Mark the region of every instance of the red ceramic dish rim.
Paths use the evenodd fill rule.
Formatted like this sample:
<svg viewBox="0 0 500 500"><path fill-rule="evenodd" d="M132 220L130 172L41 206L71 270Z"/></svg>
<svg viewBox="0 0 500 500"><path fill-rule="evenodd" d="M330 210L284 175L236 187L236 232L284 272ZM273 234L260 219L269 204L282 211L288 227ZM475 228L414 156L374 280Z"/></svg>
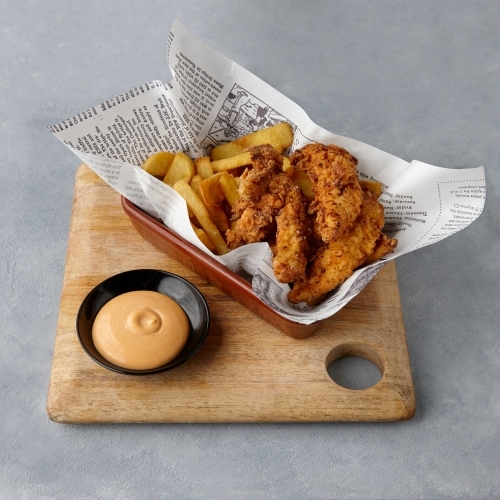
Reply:
<svg viewBox="0 0 500 500"><path fill-rule="evenodd" d="M143 237L168 254L226 293L264 319L288 335L297 338L303 338L309 336L318 326L320 322L304 325L285 318L263 302L255 295L249 282L168 228L161 222L145 213L138 207L122 196L122 207L136 229Z"/></svg>

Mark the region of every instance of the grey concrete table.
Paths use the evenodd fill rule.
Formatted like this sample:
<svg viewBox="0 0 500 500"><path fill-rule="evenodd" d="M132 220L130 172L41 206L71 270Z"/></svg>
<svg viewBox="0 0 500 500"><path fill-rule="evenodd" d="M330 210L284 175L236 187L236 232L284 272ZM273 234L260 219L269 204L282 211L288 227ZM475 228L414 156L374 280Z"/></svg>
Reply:
<svg viewBox="0 0 500 500"><path fill-rule="evenodd" d="M0 290L0 414L0 499L236 498L240 499L421 498L500 498L500 345L498 332L500 249L499 199L500 191L500 4L495 1L330 2L202 1L107 2L6 0L0 3L0 176L1 195ZM60 426L47 419L45 406L60 295L77 159L44 128L146 81L171 78L164 56L168 31L176 17L202 39L272 85L303 107L314 121L332 132L358 139L409 161L416 159L451 169L485 165L487 178L486 209L479 219L461 233L399 259L397 264L417 399L417 414L411 421L393 424Z"/></svg>

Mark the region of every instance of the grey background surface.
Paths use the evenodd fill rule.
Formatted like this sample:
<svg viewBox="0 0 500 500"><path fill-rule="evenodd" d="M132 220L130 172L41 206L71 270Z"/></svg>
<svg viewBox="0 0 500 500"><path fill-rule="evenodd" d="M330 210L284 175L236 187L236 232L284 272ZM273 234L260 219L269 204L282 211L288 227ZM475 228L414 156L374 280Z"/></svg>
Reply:
<svg viewBox="0 0 500 500"><path fill-rule="evenodd" d="M0 296L0 499L35 499L236 498L241 499L500 498L500 345L498 331L500 258L499 190L500 186L500 4L496 1L370 1L358 2L246 1L48 1L0 0ZM64 426L49 421L45 408L65 258L77 158L46 131L46 127L149 80L172 78L165 60L166 37L175 17L203 40L254 73L299 104L316 123L335 133L358 139L409 161L416 159L446 168L486 167L487 203L482 217L460 233L399 259L397 265L417 402L417 413L410 422L381 424L154 425Z"/></svg>

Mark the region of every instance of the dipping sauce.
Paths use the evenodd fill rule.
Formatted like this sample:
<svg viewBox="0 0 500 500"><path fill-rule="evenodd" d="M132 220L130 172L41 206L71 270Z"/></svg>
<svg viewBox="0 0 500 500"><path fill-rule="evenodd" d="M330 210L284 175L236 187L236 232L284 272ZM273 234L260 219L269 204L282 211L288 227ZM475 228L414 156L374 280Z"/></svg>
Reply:
<svg viewBox="0 0 500 500"><path fill-rule="evenodd" d="M155 368L167 363L179 355L187 342L190 329L189 321L185 312L174 300L158 292L141 290L125 293L114 298L104 305L97 315L93 325L92 336L94 344L99 353L109 361L123 368L142 370Z"/></svg>

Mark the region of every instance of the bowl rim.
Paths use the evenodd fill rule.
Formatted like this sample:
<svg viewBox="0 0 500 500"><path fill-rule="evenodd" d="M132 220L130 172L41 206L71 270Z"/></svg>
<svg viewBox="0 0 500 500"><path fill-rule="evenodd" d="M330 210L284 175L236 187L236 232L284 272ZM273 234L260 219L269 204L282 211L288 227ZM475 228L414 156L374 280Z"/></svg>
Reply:
<svg viewBox="0 0 500 500"><path fill-rule="evenodd" d="M164 270L148 268L139 268L121 272L110 276L97 284L86 294L79 307L76 317L76 332L80 345L89 357L95 362L101 366L109 370L120 374L140 376L158 374L175 368L189 359L201 348L207 338L210 327L210 311L206 299L196 286L186 279L176 274ZM127 274L139 273L142 272L151 272L170 277L185 283L192 292L199 298L203 308L205 319L205 326L203 334L193 350L179 360L180 353L177 357L165 364L155 368L144 370L135 370L121 367L109 361L105 363L98 359L91 353L83 342L79 326L79 320L84 308L90 296L101 286L118 278ZM96 313L96 316L105 304L114 298L128 292L123 292L109 298ZM192 326L190 321L190 334L192 331Z"/></svg>

